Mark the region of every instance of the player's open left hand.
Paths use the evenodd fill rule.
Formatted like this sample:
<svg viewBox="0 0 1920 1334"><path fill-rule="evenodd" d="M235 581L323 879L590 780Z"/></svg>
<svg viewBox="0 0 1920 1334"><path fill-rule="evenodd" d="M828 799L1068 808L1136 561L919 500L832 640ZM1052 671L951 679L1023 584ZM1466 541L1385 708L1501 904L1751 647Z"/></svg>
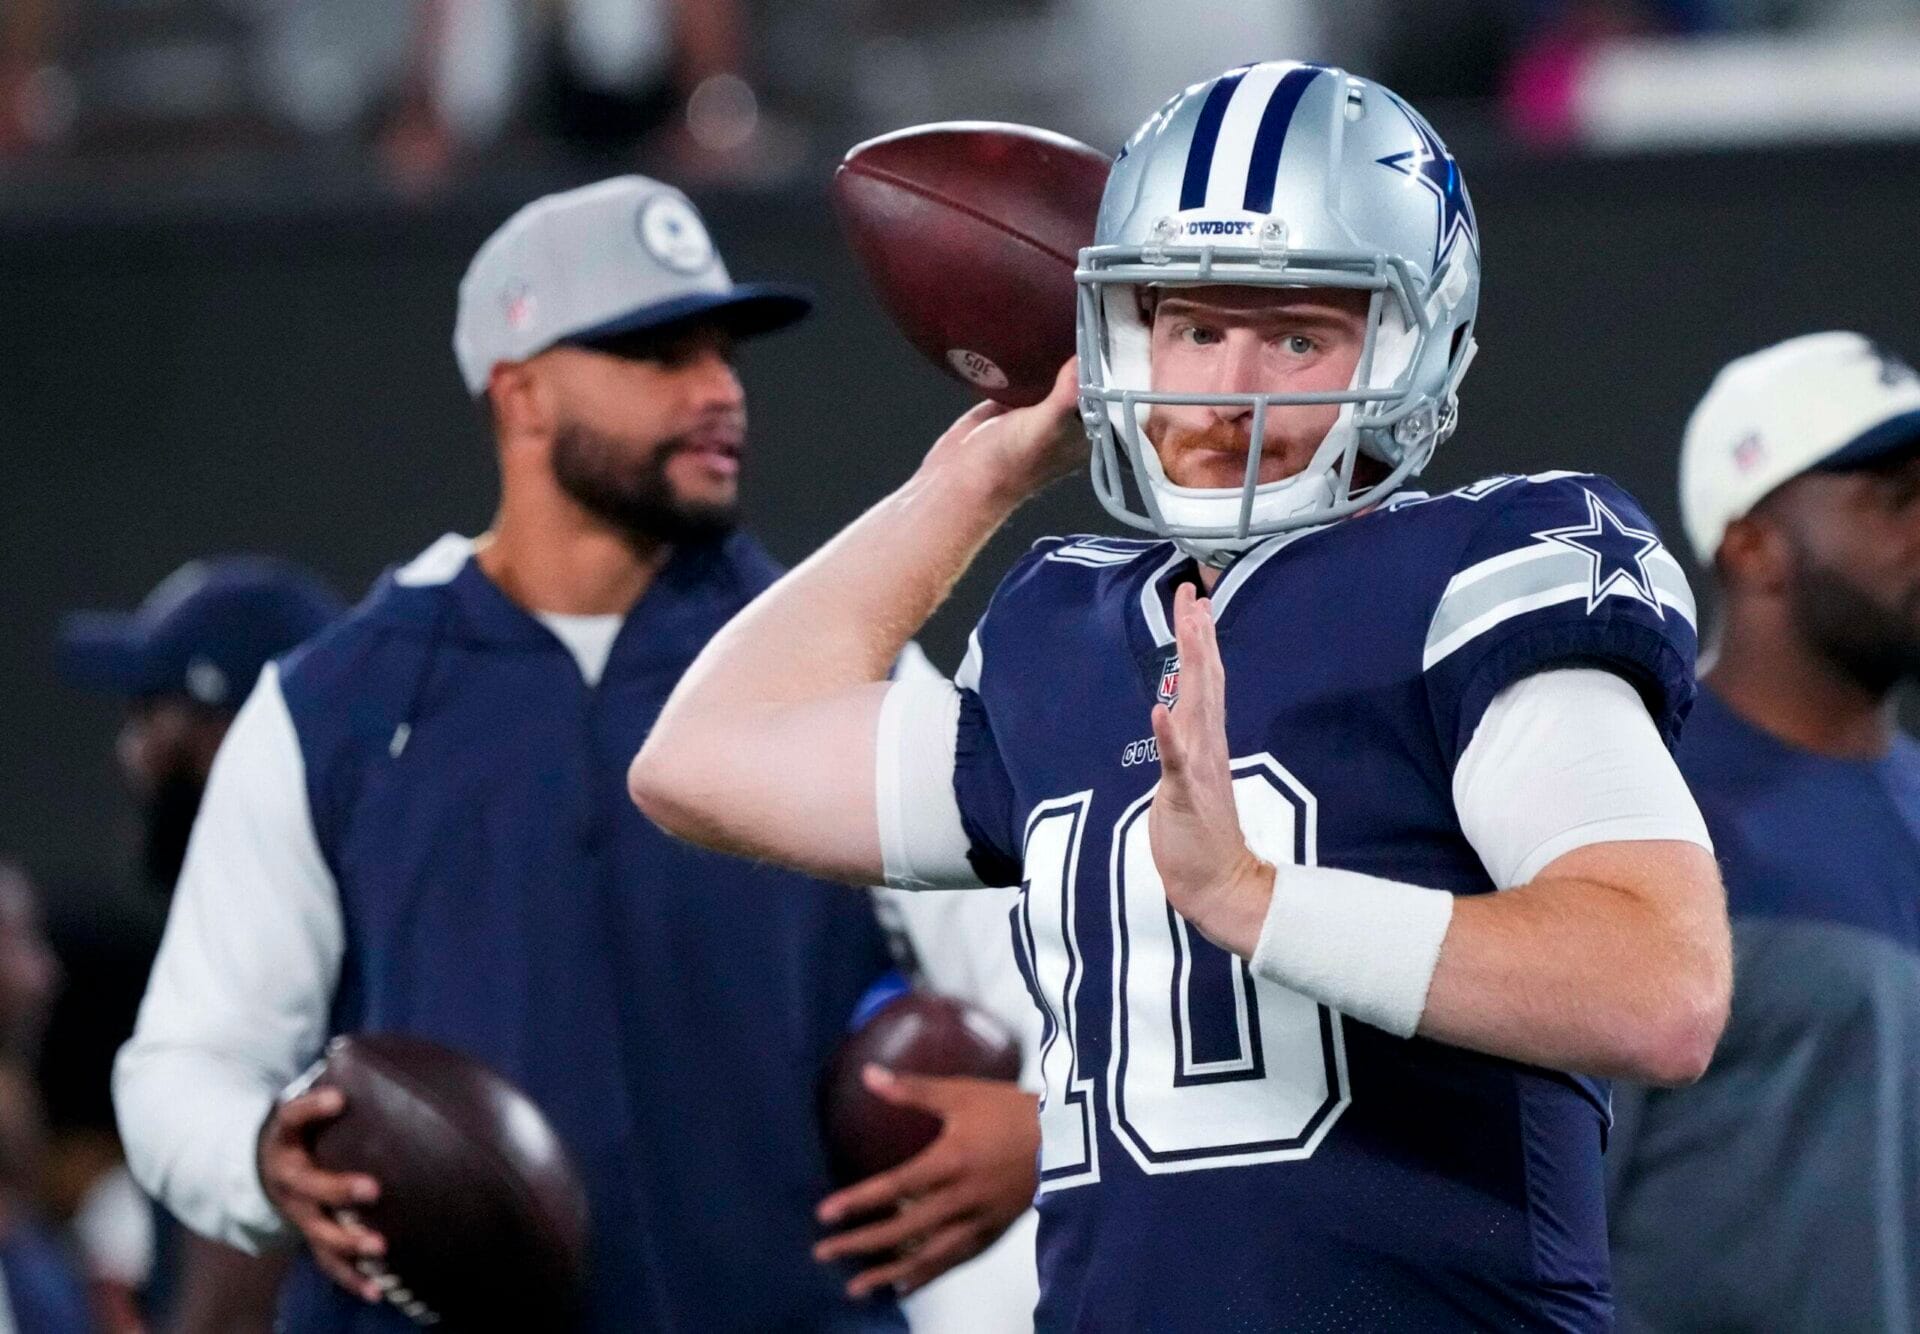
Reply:
<svg viewBox="0 0 1920 1334"><path fill-rule="evenodd" d="M362 1260L377 1263L386 1250L384 1238L354 1218L354 1210L379 1198L379 1183L365 1174L325 1172L313 1160L308 1145L309 1137L320 1124L340 1115L346 1105L338 1088L321 1087L278 1102L262 1129L258 1144L258 1172L271 1203L302 1233L320 1269L341 1286L369 1303L382 1299L382 1287L359 1267Z"/></svg>
<svg viewBox="0 0 1920 1334"><path fill-rule="evenodd" d="M1078 359L1071 359L1061 367L1051 393L1038 404L1013 409L985 400L964 413L936 442L928 454L929 464L952 462L960 466L983 468L994 487L1018 502L1086 463L1090 446L1079 416Z"/></svg>
<svg viewBox="0 0 1920 1334"><path fill-rule="evenodd" d="M1008 1081L909 1075L870 1066L863 1072L868 1088L885 1100L922 1109L942 1119L941 1134L908 1161L826 1198L816 1212L828 1227L885 1212L885 1217L830 1236L814 1248L815 1259L825 1264L855 1258L872 1264L848 1283L847 1294L859 1299L887 1286L904 1296L982 1251L1031 1205L1036 1192L1039 1133L1036 1098Z"/></svg>
<svg viewBox="0 0 1920 1334"><path fill-rule="evenodd" d="M1175 593L1174 626L1179 654L1179 694L1174 708L1156 703L1151 720L1161 759L1162 777L1148 814L1151 851L1171 907L1215 943L1243 957L1252 957L1270 900L1274 871L1247 848L1236 809L1226 728L1225 679L1209 599L1198 597L1192 585L1183 583Z"/></svg>

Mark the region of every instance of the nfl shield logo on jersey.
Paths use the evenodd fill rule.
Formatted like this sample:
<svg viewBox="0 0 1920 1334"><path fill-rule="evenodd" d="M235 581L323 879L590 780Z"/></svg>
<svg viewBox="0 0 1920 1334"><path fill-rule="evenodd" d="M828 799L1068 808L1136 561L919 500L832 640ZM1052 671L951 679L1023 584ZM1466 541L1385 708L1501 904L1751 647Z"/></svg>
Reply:
<svg viewBox="0 0 1920 1334"><path fill-rule="evenodd" d="M1163 664L1156 694L1156 700L1170 709L1174 706L1177 700L1180 674L1180 660L1178 652L1174 652L1167 657Z"/></svg>

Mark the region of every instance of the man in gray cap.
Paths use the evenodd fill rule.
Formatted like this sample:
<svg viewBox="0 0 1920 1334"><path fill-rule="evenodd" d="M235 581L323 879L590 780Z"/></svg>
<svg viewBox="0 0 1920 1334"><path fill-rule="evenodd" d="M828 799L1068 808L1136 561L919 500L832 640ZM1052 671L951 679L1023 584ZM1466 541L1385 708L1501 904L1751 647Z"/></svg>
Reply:
<svg viewBox="0 0 1920 1334"><path fill-rule="evenodd" d="M343 1109L337 1090L279 1096L335 1033L411 1031L466 1050L528 1090L568 1144L586 1185L594 1221L585 1330L883 1330L903 1327L890 1294L847 1296L852 1277L813 1263L814 1206L830 1189L815 1117L815 1079L864 992L891 962L865 891L795 887L792 874L686 848L640 817L624 794L624 767L697 650L779 573L772 559L734 525L747 416L731 342L792 324L809 306L797 290L731 281L698 214L678 190L632 175L537 200L483 244L462 284L453 346L467 387L489 410L502 480L500 508L487 534L441 537L315 643L265 672L219 754L137 1030L116 1066L116 1102L134 1173L196 1230L254 1250L298 1230L308 1247L281 1299L289 1334L408 1329L406 1316L382 1302L408 1279L386 1267L384 1240L350 1217L381 1183L317 1169L304 1147L310 1130ZM960 1226L978 1250L1031 1202L1037 1134L1033 1098L1010 1085L967 1089L934 1152L947 1155L929 1226ZM1004 916L984 938L1007 955ZM1006 1012L1029 1011L1016 979Z"/></svg>
<svg viewBox="0 0 1920 1334"><path fill-rule="evenodd" d="M1737 950L1732 1018L1706 1076L1689 1088L1643 1091L1619 1087L1609 1168L1615 1272L1623 1331L1920 1329L1920 777L1920 747L1895 726L1894 693L1920 674L1920 374L1857 333L1805 335L1734 361L1721 372L1688 423L1681 458L1681 504L1690 540L1721 591L1717 649L1677 754L1722 860Z"/></svg>

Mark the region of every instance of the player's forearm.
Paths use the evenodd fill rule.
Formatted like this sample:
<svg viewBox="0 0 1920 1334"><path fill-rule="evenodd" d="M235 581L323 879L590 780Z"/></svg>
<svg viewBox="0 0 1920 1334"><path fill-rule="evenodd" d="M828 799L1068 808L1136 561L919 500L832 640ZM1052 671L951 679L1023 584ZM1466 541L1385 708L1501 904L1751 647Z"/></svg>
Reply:
<svg viewBox="0 0 1920 1334"><path fill-rule="evenodd" d="M1730 996L1730 947L1723 900L1710 853L1692 843L1647 840L1590 845L1567 854L1528 884L1500 893L1466 897L1327 867L1272 866L1250 858L1212 893L1180 896L1187 919L1216 944L1251 960L1257 974L1395 1034L1411 1034L1546 1068L1660 1084L1688 1083L1703 1071L1725 1022Z"/></svg>
<svg viewBox="0 0 1920 1334"><path fill-rule="evenodd" d="M991 535L1026 498L1085 458L1085 441L1077 421L1075 362L1063 366L1051 396L1037 405L1009 411L985 402L968 411L934 444L914 476L756 599L709 642L675 688L641 753L641 764L694 740L708 744L743 708L759 710L814 701L885 678L906 642L936 609Z"/></svg>
<svg viewBox="0 0 1920 1334"><path fill-rule="evenodd" d="M937 449L912 479L760 596L709 643L675 690L629 772L630 791L644 813L675 835L721 850L773 860L831 878L872 882L883 870L874 805L874 756L883 684L896 658L1020 499L977 460Z"/></svg>
<svg viewBox="0 0 1920 1334"><path fill-rule="evenodd" d="M1730 995L1730 946L1710 853L1692 844L1611 845L1608 856L1638 856L1647 871L1639 889L1551 872L1518 889L1457 900L1432 979L1418 1032L1437 1040L1543 1066L1659 1084L1688 1083L1704 1070L1725 1022Z"/></svg>
<svg viewBox="0 0 1920 1334"><path fill-rule="evenodd" d="M344 955L344 926L339 893L313 828L298 737L281 689L278 667L269 663L226 735L213 765L133 1035L116 1058L113 1102L134 1177L196 1231L249 1250L282 1227L257 1177L256 1140L276 1094L321 1049Z"/></svg>
<svg viewBox="0 0 1920 1334"><path fill-rule="evenodd" d="M987 539L1025 498L1084 458L1085 442L1078 423L1075 363L1068 362L1042 403L1010 411L984 403L964 414L936 443L913 478L770 588L712 639L676 687L629 772L630 792L642 812L675 835L719 849L772 860L830 877L873 884L884 875L874 775L884 681L905 643L945 597Z"/></svg>

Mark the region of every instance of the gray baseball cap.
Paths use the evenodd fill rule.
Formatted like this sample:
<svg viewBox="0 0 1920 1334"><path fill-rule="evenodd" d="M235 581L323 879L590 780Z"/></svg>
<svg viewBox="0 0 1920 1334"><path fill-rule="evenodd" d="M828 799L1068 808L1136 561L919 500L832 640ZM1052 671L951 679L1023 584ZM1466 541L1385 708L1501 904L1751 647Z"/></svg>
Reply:
<svg viewBox="0 0 1920 1334"><path fill-rule="evenodd" d="M810 311L813 299L803 288L777 284L734 284L696 209L680 190L643 176L625 175L538 199L516 212L479 248L461 283L452 345L469 393L480 396L496 363L524 360L562 342L581 343L696 320L710 320L743 337L770 332L798 321Z"/></svg>

